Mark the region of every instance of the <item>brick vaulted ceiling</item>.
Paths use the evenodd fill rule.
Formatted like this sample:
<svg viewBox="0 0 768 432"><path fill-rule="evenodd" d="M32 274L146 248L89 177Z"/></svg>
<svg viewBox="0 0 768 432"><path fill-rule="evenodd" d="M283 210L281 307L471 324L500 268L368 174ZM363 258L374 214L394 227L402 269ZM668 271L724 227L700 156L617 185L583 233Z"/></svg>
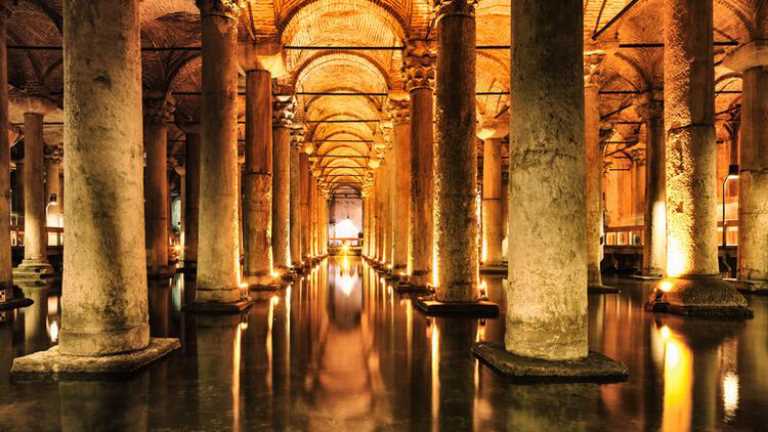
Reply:
<svg viewBox="0 0 768 432"><path fill-rule="evenodd" d="M297 118L305 120L352 119L387 119L387 94L402 88L402 50L350 50L343 47L402 47L409 38L432 36L432 0L245 0L240 36L243 41L273 40L295 48L285 51L287 74L279 78L280 87L303 92L350 91L384 95L344 97L299 96ZM644 91L661 88L663 48L616 48L619 44L658 43L661 0L584 0L584 29L585 49L605 49L608 54L604 67L603 89ZM10 0L13 12L9 27L9 77L13 92L44 92L61 105L62 78L60 49L29 49L29 47L61 47L61 0ZM195 121L198 116L200 81L199 51L192 49L143 51L144 91L176 93L178 121ZM199 16L194 0L142 0L141 5L142 43L145 48L196 47L200 45ZM734 44L765 37L768 9L767 0L715 0L715 40ZM477 96L479 118L494 117L506 109L506 96L499 94L509 90L509 49L481 49L477 55L477 90L494 94ZM371 142L381 141L384 130L376 123L307 124L307 139L320 141L328 138L358 140L364 142L319 146L319 152L334 152L338 155L368 156L372 149ZM481 46L510 44L510 0L479 0L477 8L477 44ZM730 90L718 95L717 111L727 117L740 102L741 78L717 65L718 90ZM636 95L606 92L601 99L601 111L608 120L634 120L638 117L631 106ZM639 133L637 126L612 126L612 133L625 138ZM60 139L60 125L52 125L46 128L48 140ZM734 45L722 44L716 47L716 61ZM20 122L21 114L12 108L12 122ZM174 145L171 150L183 155L183 146ZM347 166L357 158L334 163ZM341 47L337 49L316 49L311 47Z"/></svg>

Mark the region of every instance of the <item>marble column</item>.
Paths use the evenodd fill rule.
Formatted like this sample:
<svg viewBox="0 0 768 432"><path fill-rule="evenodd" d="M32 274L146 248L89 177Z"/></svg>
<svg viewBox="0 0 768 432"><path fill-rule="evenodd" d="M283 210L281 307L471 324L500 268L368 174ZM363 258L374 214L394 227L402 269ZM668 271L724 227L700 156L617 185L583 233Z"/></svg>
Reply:
<svg viewBox="0 0 768 432"><path fill-rule="evenodd" d="M585 194L586 204L587 264L588 286L596 288L602 287L601 263L603 255L603 246L601 240L603 224L602 188L603 166L603 149L600 139L600 96L599 92L603 79L600 67L605 56L603 52L590 52L585 54L584 76L585 74L584 104L586 176L586 187Z"/></svg>
<svg viewBox="0 0 768 432"><path fill-rule="evenodd" d="M660 283L653 308L694 315L699 313L710 316L715 309L718 314L743 316L750 313L745 299L733 288L719 279L717 220L717 195L714 90L713 17L713 2L694 0L665 0L663 9L665 49L664 60L664 110L666 138L667 265L665 274L672 279Z"/></svg>
<svg viewBox="0 0 768 432"><path fill-rule="evenodd" d="M186 128L185 169L186 173L185 178L185 192L186 194L184 204L184 263L185 267L195 268L197 264L198 246L200 177L200 138L199 127Z"/></svg>
<svg viewBox="0 0 768 432"><path fill-rule="evenodd" d="M46 208L46 223L48 227L63 227L63 217L61 205L61 169L63 157L63 152L60 146L47 146L45 156L46 178L45 188L46 190L45 196Z"/></svg>
<svg viewBox="0 0 768 432"><path fill-rule="evenodd" d="M512 5L512 28L511 95L509 216L510 234L507 300L506 350L521 356L552 360L575 360L585 358L588 352L587 327L587 265L585 180L584 113L582 0L568 0L555 3L533 0L516 0Z"/></svg>
<svg viewBox="0 0 768 432"><path fill-rule="evenodd" d="M422 287L432 282L433 252L433 163L434 158L433 139L433 89L435 72L434 67L436 56L427 43L420 41L409 41L405 58L406 85L410 95L411 129L411 170L413 174L411 180L411 209L409 221L408 254L408 272L411 284Z"/></svg>
<svg viewBox="0 0 768 432"><path fill-rule="evenodd" d="M23 176L24 189L24 258L22 262L15 270L15 279L36 279L48 277L53 274L53 269L48 260L47 255L46 204L44 193L43 121L44 117L44 111L37 110L24 113L24 168L22 172Z"/></svg>
<svg viewBox="0 0 768 432"><path fill-rule="evenodd" d="M10 171L11 159L10 155L9 130L10 123L9 114L8 75L7 64L7 24L10 17L10 10L8 2L4 0L0 2L0 233L10 233L11 192ZM10 235L1 235L0 240L0 295L4 296L6 300L13 296L12 261Z"/></svg>
<svg viewBox="0 0 768 432"><path fill-rule="evenodd" d="M273 157L272 100L271 73L266 70L255 69L246 73L246 136L245 151L246 155L245 178L245 221L246 226L245 277L250 284L266 285L272 282L273 255L272 246L272 205Z"/></svg>
<svg viewBox="0 0 768 432"><path fill-rule="evenodd" d="M408 264L408 243L410 226L407 222L410 218L411 196L411 158L410 103L409 99L390 98L390 114L393 121L394 130L393 171L391 178L392 184L391 203L393 224L392 225L392 270L396 275L405 274Z"/></svg>
<svg viewBox="0 0 768 432"><path fill-rule="evenodd" d="M293 117L294 102L292 98L278 96L274 103L273 118L273 156L272 197L272 246L275 269L283 273L291 267L290 246L290 170L291 132Z"/></svg>
<svg viewBox="0 0 768 432"><path fill-rule="evenodd" d="M235 311L244 307L243 296L240 286L238 200L238 178L239 172L237 146L238 133L237 120L238 67L237 56L237 29L240 10L236 2L223 2L216 0L199 0L202 32L202 73L200 175L199 225L196 305L201 308L223 307Z"/></svg>
<svg viewBox="0 0 768 432"><path fill-rule="evenodd" d="M312 257L317 258L320 254L319 250L318 227L318 199L317 178L313 176L310 179L310 202L311 232Z"/></svg>
<svg viewBox="0 0 768 432"><path fill-rule="evenodd" d="M638 108L638 112L641 116L645 124L647 141L646 146L646 161L644 223L643 263L642 270L644 276L664 276L666 264L666 206L665 147L665 140L663 102L648 95Z"/></svg>
<svg viewBox="0 0 768 432"><path fill-rule="evenodd" d="M471 302L477 299L478 269L478 226L476 206L477 146L476 142L475 49L476 38L475 9L476 2L471 0L437 1L436 17L438 52L436 79L435 210L435 236L437 279L435 298L443 302Z"/></svg>
<svg viewBox="0 0 768 432"><path fill-rule="evenodd" d="M394 161L394 149L393 145L391 124L389 124L385 133L387 149L385 152L384 159L382 182L382 191L383 189L382 201L383 233L382 238L383 242L382 258L381 260L384 265L386 270L390 270L392 266L393 238L393 204L392 197L394 193L393 186L393 177L395 172Z"/></svg>
<svg viewBox="0 0 768 432"><path fill-rule="evenodd" d="M297 175L299 179L300 193L300 206L301 242L302 260L305 264L309 263L312 256L311 233L311 218L309 210L309 187L311 179L309 156L305 151L300 154L299 161L299 170Z"/></svg>
<svg viewBox="0 0 768 432"><path fill-rule="evenodd" d="M153 275L167 274L169 245L169 194L167 164L167 141L168 129L167 124L173 120L172 114L174 107L172 99L162 95L153 95L145 101L144 120L144 149L146 156L144 175L144 182L146 221L146 239L149 273Z"/></svg>
<svg viewBox="0 0 768 432"><path fill-rule="evenodd" d="M485 122L478 131L478 137L483 140L483 176L482 199L482 237L481 262L487 266L501 266L505 259L502 250L505 223L502 218L502 200L504 195L502 191L502 139L508 132L509 119L505 117L499 124L495 122Z"/></svg>
<svg viewBox="0 0 768 432"><path fill-rule="evenodd" d="M290 167L290 242L290 258L293 267L300 267L303 261L302 242L302 223L300 183L301 181L301 160L304 132L304 128L300 125L296 125L291 132Z"/></svg>
<svg viewBox="0 0 768 432"><path fill-rule="evenodd" d="M63 5L64 35L64 75L68 77L64 87L64 162L66 198L67 246L64 250L64 267L62 307L62 328L58 346L46 351L15 359L12 373L99 373L124 370L149 362L179 346L177 339L150 339L148 320L148 300L142 174L143 161L139 0L106 0L102 1L68 0ZM82 357L99 357L89 361Z"/></svg>

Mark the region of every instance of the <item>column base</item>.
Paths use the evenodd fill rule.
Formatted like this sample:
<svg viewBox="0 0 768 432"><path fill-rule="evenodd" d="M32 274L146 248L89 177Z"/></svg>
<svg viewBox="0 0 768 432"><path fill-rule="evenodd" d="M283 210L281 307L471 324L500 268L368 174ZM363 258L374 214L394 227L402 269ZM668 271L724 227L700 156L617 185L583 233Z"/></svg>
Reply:
<svg viewBox="0 0 768 432"><path fill-rule="evenodd" d="M273 277L272 275L262 274L252 274L250 275L244 275L242 281L248 285L249 291L272 291L277 290L283 287L284 282L282 277Z"/></svg>
<svg viewBox="0 0 768 432"><path fill-rule="evenodd" d="M229 303L211 302L195 302L185 305L182 309L187 312L210 314L231 314L240 313L248 309L253 303L253 302L249 297L248 299L242 299L236 302Z"/></svg>
<svg viewBox="0 0 768 432"><path fill-rule="evenodd" d="M745 294L768 295L768 281L764 280L735 279L735 278L724 278L723 280L727 282L732 284L738 291Z"/></svg>
<svg viewBox="0 0 768 432"><path fill-rule="evenodd" d="M409 276L408 281L410 285L417 288L426 290L430 289L431 276L431 272L423 271L414 272Z"/></svg>
<svg viewBox="0 0 768 432"><path fill-rule="evenodd" d="M421 286L415 285L411 283L408 277L398 280L394 285L394 290L398 293L404 294L405 293L425 293L430 290L425 286Z"/></svg>
<svg viewBox="0 0 768 432"><path fill-rule="evenodd" d="M488 342L481 342L473 345L472 352L479 360L493 369L500 374L518 382L556 382L560 383L583 382L609 383L626 381L629 375L627 367L623 364L615 361L599 353L590 351L587 357L579 360L555 361L524 357L506 351L502 345Z"/></svg>
<svg viewBox="0 0 768 432"><path fill-rule="evenodd" d="M615 287L598 284L600 285L594 284L588 284L588 294L611 294L620 293L621 291L620 289Z"/></svg>
<svg viewBox="0 0 768 432"><path fill-rule="evenodd" d="M33 305L34 301L28 298L24 297L19 297L15 298L12 298L0 303L0 311L4 311L27 307Z"/></svg>
<svg viewBox="0 0 768 432"><path fill-rule="evenodd" d="M435 299L434 296L426 296L422 297L418 297L415 302L416 307L428 316L459 316L485 318L490 318L498 316L499 312L499 308L497 304L484 300L479 300L472 302L442 302Z"/></svg>
<svg viewBox="0 0 768 432"><path fill-rule="evenodd" d="M653 312L668 313L676 314L685 316L720 319L748 319L752 317L753 313L744 297L732 285L716 276L706 276L667 278L660 281L646 304L646 309Z"/></svg>
<svg viewBox="0 0 768 432"><path fill-rule="evenodd" d="M30 283L36 283L40 282L45 283L46 280L53 279L55 276L55 272L52 266L47 261L41 260L30 260L24 259L20 265L13 269L13 277L15 281L18 281Z"/></svg>
<svg viewBox="0 0 768 432"><path fill-rule="evenodd" d="M479 270L480 274L499 275L508 275L508 265L503 263L489 263L487 264L481 264Z"/></svg>
<svg viewBox="0 0 768 432"><path fill-rule="evenodd" d="M50 349L15 359L11 371L12 378L16 380L37 380L44 379L63 380L102 379L126 377L131 375L153 362L181 347L179 340L170 338L152 338L149 345L142 350L114 355L93 357L87 356L75 356L60 354L58 345Z"/></svg>

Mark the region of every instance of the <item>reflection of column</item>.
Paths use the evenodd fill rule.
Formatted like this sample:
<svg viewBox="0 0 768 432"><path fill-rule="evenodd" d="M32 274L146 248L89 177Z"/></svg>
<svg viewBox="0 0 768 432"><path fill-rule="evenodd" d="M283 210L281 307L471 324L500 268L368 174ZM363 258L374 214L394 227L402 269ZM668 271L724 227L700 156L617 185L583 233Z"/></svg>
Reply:
<svg viewBox="0 0 768 432"><path fill-rule="evenodd" d="M435 54L424 41L410 41L407 47L407 54L405 58L405 68L407 76L406 84L410 94L411 108L411 172L415 174L411 178L411 209L408 253L409 257L408 272L411 276L410 282L417 286L424 286L431 281L432 274L433 222L432 200L433 190L433 91Z"/></svg>
<svg viewBox="0 0 768 432"><path fill-rule="evenodd" d="M202 42L202 95L200 167L199 238L196 303L234 303L240 301L238 194L237 114L238 62L236 52L239 8L232 2L223 2L216 0L202 0L197 2L201 12Z"/></svg>
<svg viewBox="0 0 768 432"><path fill-rule="evenodd" d="M270 283L273 260L272 249L272 159L273 153L272 142L273 138L272 117L271 74L265 70L254 70L247 73L246 82L246 141L245 204L246 234L245 272L247 280L252 283Z"/></svg>
<svg viewBox="0 0 768 432"><path fill-rule="evenodd" d="M75 382L59 382L58 387L59 413L60 429L65 432L73 432L104 429L106 424L110 430L120 430L143 431L149 430L149 392L150 378L149 374L143 374L137 378L121 382L119 386L112 382L85 381Z"/></svg>
<svg viewBox="0 0 768 432"><path fill-rule="evenodd" d="M602 254L601 234L603 221L602 216L602 188L603 154L600 138L600 98L599 91L603 80L600 67L605 53L586 53L584 70L585 74L584 107L586 182L585 196L586 202L587 265L588 286L598 287L602 286L601 264Z"/></svg>
<svg viewBox="0 0 768 432"><path fill-rule="evenodd" d="M290 195L289 199L290 205L290 257L292 265L295 267L301 266L303 261L302 242L302 221L301 204L302 196L300 192L301 172L301 160L304 131L303 126L300 125L291 130L290 170Z"/></svg>
<svg viewBox="0 0 768 432"><path fill-rule="evenodd" d="M2 2L0 6L0 233L10 233L10 213L11 207L10 198L11 194L10 169L10 148L8 128L10 123L9 119L8 106L9 99L8 90L7 47L7 23L10 16L10 9L7 2ZM4 292L8 299L12 294L12 263L10 235L0 235L0 291Z"/></svg>
<svg viewBox="0 0 768 432"><path fill-rule="evenodd" d="M436 18L438 46L438 57L436 73L436 86L435 205L435 239L437 266L437 283L435 296L437 300L446 302L473 301L477 296L478 264L478 225L476 208L477 149L475 128L476 118L475 73L475 0L450 0L437 2Z"/></svg>
<svg viewBox="0 0 768 432"><path fill-rule="evenodd" d="M411 193L411 153L409 99L390 99L390 110L394 127L393 171L390 176L392 183L391 189L392 227L392 270L397 274L407 271L408 253L409 223L404 222L410 219Z"/></svg>
<svg viewBox="0 0 768 432"><path fill-rule="evenodd" d="M272 216L273 220L272 227L272 248L275 267L284 271L291 266L290 257L290 163L291 131L294 103L292 99L285 99L281 97L276 97L273 115L273 137Z"/></svg>
<svg viewBox="0 0 768 432"><path fill-rule="evenodd" d="M198 128L187 130L186 135L185 164L186 175L185 176L185 191L186 195L184 205L184 258L185 266L195 267L197 263L198 241L198 229L200 178L200 136Z"/></svg>
<svg viewBox="0 0 768 432"><path fill-rule="evenodd" d="M665 138L663 112L663 102L655 100L649 97L638 109L645 123L647 140L646 147L646 186L644 216L643 271L644 275L664 275L666 264L666 219Z"/></svg>
<svg viewBox="0 0 768 432"><path fill-rule="evenodd" d="M510 167L510 206L509 226L515 230L514 243L509 245L509 282L507 290L507 306L506 349L514 354L550 360L581 359L588 355L587 326L587 280L586 243L585 162L583 108L582 3L578 0L554 3L535 0L518 0L512 7L512 51L511 82Z"/></svg>

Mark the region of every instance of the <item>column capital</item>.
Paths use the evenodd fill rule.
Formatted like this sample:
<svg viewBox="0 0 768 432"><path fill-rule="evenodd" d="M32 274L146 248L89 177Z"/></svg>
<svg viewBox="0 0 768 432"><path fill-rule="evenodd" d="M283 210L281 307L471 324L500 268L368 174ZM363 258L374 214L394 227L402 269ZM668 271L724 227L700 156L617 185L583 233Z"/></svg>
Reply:
<svg viewBox="0 0 768 432"><path fill-rule="evenodd" d="M63 160L63 146L60 144L45 144L44 149L44 159L49 163L56 164L60 164Z"/></svg>
<svg viewBox="0 0 768 432"><path fill-rule="evenodd" d="M232 19L237 19L246 5L246 0L196 0L196 4L200 11L202 16L221 16Z"/></svg>
<svg viewBox="0 0 768 432"><path fill-rule="evenodd" d="M390 97L388 101L387 111L392 122L396 126L408 123L410 120L410 100L406 98L407 99L394 98Z"/></svg>
<svg viewBox="0 0 768 432"><path fill-rule="evenodd" d="M604 82L605 78L602 73L602 68L603 62L606 56L606 52L601 50L590 51L584 52L584 67L585 87L593 87L600 88Z"/></svg>
<svg viewBox="0 0 768 432"><path fill-rule="evenodd" d="M55 103L46 96L47 91L38 83L27 83L23 91L12 86L9 92L9 100L10 104L15 106L17 109L25 114L30 113L45 115L58 109Z"/></svg>
<svg viewBox="0 0 768 432"><path fill-rule="evenodd" d="M404 57L403 66L403 70L405 77L405 84L406 88L409 92L415 89L422 88L427 88L432 89L434 86L435 74L436 54L434 50L427 41L413 39L408 41Z"/></svg>
<svg viewBox="0 0 768 432"><path fill-rule="evenodd" d="M170 94L154 93L150 93L144 100L144 118L145 124L165 124L173 121L173 114L175 111L175 100Z"/></svg>
<svg viewBox="0 0 768 432"><path fill-rule="evenodd" d="M477 137L483 141L495 139L500 140L509 134L509 128L510 118L508 112L498 117L499 118L482 119L476 130Z"/></svg>
<svg viewBox="0 0 768 432"><path fill-rule="evenodd" d="M303 147L305 136L305 129L302 123L297 122L294 123L290 133L291 137L291 146L296 149L301 150L303 149Z"/></svg>
<svg viewBox="0 0 768 432"><path fill-rule="evenodd" d="M434 0L434 12L436 21L439 21L442 17L455 15L473 17L475 16L475 11L478 1L479 0Z"/></svg>
<svg viewBox="0 0 768 432"><path fill-rule="evenodd" d="M662 119L664 114L664 100L656 98L651 92L645 92L638 96L635 102L635 110L640 117L645 121L649 121L655 119Z"/></svg>
<svg viewBox="0 0 768 432"><path fill-rule="evenodd" d="M275 96L273 104L273 127L276 128L284 127L288 128L292 126L295 114L294 111L296 102L294 96Z"/></svg>
<svg viewBox="0 0 768 432"><path fill-rule="evenodd" d="M737 72L742 73L750 69L761 67L768 68L768 41L764 40L754 40L738 47L728 53L723 60L722 64L727 68Z"/></svg>
<svg viewBox="0 0 768 432"><path fill-rule="evenodd" d="M264 70L270 72L272 77L278 77L286 75L288 73L285 61L285 53L279 40L270 40L256 43L255 42L241 43L238 47L241 65L245 71Z"/></svg>

